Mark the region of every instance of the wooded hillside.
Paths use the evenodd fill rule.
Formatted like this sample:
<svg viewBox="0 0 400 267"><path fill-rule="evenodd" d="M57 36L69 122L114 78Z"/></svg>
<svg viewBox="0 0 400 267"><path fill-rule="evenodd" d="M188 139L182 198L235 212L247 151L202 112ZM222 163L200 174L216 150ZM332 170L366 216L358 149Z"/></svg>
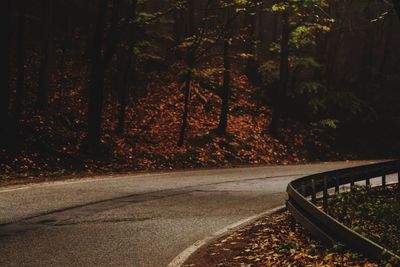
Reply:
<svg viewBox="0 0 400 267"><path fill-rule="evenodd" d="M262 163L287 163L355 157L397 157L400 146L400 89L400 50L400 1L364 0L281 0L84 0L3 0L1 11L0 33L3 38L0 49L0 178L17 177L55 176L78 172L104 172L180 168Z"/></svg>

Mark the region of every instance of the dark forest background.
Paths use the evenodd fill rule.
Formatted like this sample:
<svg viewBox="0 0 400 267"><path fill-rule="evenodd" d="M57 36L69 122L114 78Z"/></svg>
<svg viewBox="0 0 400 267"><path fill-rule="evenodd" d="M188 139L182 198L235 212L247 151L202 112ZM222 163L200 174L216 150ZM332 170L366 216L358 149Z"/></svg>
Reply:
<svg viewBox="0 0 400 267"><path fill-rule="evenodd" d="M139 170L221 166L261 163L294 163L311 161L358 158L397 157L400 147L400 87L400 20L396 12L400 5L397 1L375 0L264 0L141 0L4 0L1 5L0 90L0 178L19 177L57 176L80 172L117 172Z"/></svg>

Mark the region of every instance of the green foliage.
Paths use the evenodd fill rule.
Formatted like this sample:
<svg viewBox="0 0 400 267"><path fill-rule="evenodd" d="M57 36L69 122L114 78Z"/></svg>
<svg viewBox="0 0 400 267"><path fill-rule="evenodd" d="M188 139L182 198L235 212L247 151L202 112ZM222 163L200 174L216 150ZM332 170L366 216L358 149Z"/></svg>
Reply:
<svg viewBox="0 0 400 267"><path fill-rule="evenodd" d="M287 5L284 3L277 3L279 4L274 4L271 9L274 12L282 12L288 9L288 5Z"/></svg>
<svg viewBox="0 0 400 267"><path fill-rule="evenodd" d="M270 45L269 49L269 53L270 52L276 55L279 54L281 50L280 45L279 43L275 42L274 42Z"/></svg>
<svg viewBox="0 0 400 267"><path fill-rule="evenodd" d="M294 29L291 33L290 43L297 49L305 48L310 45L314 46L316 44L315 41L315 37L313 32L313 28L309 27L306 25L300 25Z"/></svg>
<svg viewBox="0 0 400 267"><path fill-rule="evenodd" d="M295 68L315 69L318 69L322 67L323 66L314 59L316 58L310 57L299 57L293 56L291 57L290 58L290 62L292 67Z"/></svg>
<svg viewBox="0 0 400 267"><path fill-rule="evenodd" d="M331 101L333 106L337 108L337 111L341 111L343 120L351 121L355 118L361 118L366 122L371 122L376 120L377 115L374 109L369 104L369 103L356 96L353 92L347 91L333 91L335 92L330 92L329 97L329 101Z"/></svg>
<svg viewBox="0 0 400 267"><path fill-rule="evenodd" d="M272 12L288 12L290 17L289 62L290 64L289 87L286 94L302 108L304 114L309 117L317 118L317 122L312 123L315 134L324 134L327 136L332 136L332 132L339 127L339 120L333 116L327 119L332 101L323 80L319 80L315 74L324 70L324 66L315 57L315 51L317 43L317 39L330 32L334 19L328 17L324 11L328 6L328 2L324 0L289 0L286 2L281 2L275 5L271 9ZM279 78L280 43L276 42L270 46L269 51L275 58L261 64L260 71L263 83L269 83L276 82Z"/></svg>
<svg viewBox="0 0 400 267"><path fill-rule="evenodd" d="M316 94L320 92L320 90L324 88L325 87L321 84L317 82L313 81L308 81L304 82L301 82L294 92L295 92L296 95L307 95Z"/></svg>
<svg viewBox="0 0 400 267"><path fill-rule="evenodd" d="M263 84L269 84L273 83L277 81L279 77L279 63L273 60L269 60L264 62L260 65L260 66L258 70Z"/></svg>
<svg viewBox="0 0 400 267"><path fill-rule="evenodd" d="M201 84L202 87L209 90L214 91L218 89L219 89L222 75L224 70L223 68L204 68L202 69L195 69L193 72L193 79Z"/></svg>
<svg viewBox="0 0 400 267"><path fill-rule="evenodd" d="M160 15L163 13L159 12L155 12L151 13L147 12L139 12L135 21L136 24L139 25L143 26L153 24L159 21Z"/></svg>
<svg viewBox="0 0 400 267"><path fill-rule="evenodd" d="M338 127L339 121L334 119L324 119L317 122L311 123L311 124L316 130L323 131L327 129L335 129Z"/></svg>

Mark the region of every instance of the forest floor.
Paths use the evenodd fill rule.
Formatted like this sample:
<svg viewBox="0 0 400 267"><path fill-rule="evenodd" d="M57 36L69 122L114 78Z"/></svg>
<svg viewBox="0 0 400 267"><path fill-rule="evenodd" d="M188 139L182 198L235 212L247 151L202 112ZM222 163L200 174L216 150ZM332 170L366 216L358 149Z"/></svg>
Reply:
<svg viewBox="0 0 400 267"><path fill-rule="evenodd" d="M230 101L228 133L219 137L213 130L217 128L221 101L216 93L202 88L198 83L193 83L194 92L190 101L189 123L184 147L177 147L178 135L180 129L184 95L177 78L183 67L177 64L166 71L149 73L140 92L134 91L128 106L125 132L122 136L115 133L118 119L118 87L107 83L105 107L103 114L102 146L95 157L82 146L85 137L87 101L86 95L88 67L77 67L66 61L65 72L54 74L51 85L53 91L48 108L44 111L36 111L34 107L36 72L27 70L27 100L24 104L24 111L18 134L0 152L0 183L14 183L20 181L31 181L81 175L122 173L136 171L167 170L213 167L227 167L256 164L291 164L312 161L348 159L350 154L338 153L324 137L318 136L308 124L288 120L283 124L279 140L268 133L268 129L271 119L271 112L260 89L252 85L240 71L234 69L232 77L232 93ZM117 80L116 73L110 72L107 80ZM34 69L36 64L27 64Z"/></svg>

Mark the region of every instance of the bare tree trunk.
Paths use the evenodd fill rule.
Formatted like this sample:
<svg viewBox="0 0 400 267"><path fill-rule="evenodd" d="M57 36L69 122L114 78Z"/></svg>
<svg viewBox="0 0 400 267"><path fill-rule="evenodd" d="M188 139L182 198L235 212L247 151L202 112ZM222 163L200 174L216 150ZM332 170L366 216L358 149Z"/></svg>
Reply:
<svg viewBox="0 0 400 267"><path fill-rule="evenodd" d="M0 12L0 35L4 38L0 46L0 139L1 137L0 143L6 142L4 135L8 128L9 120L10 89L10 58L11 46L10 42L11 36L11 0L5 0L2 5L2 8Z"/></svg>
<svg viewBox="0 0 400 267"><path fill-rule="evenodd" d="M279 14L277 12L273 12L272 21L272 31L271 35L272 39L272 42L276 42L278 38L278 34L279 18ZM272 4L276 4L276 0L274 0Z"/></svg>
<svg viewBox="0 0 400 267"><path fill-rule="evenodd" d="M179 137L177 145L182 147L184 143L186 130L188 126L189 106L191 91L192 70L194 66L195 54L195 49L194 44L188 49L186 63L188 68L185 80L184 93L184 110L182 116L182 123L179 134ZM194 0L190 0L188 4L188 9L189 19L188 23L189 29L189 36L193 35L195 31L194 10Z"/></svg>
<svg viewBox="0 0 400 267"><path fill-rule="evenodd" d="M118 13L121 2L121 0L114 0L113 2L110 26L107 34L104 52L103 51L103 39L105 31L108 5L108 0L99 0L99 10L98 10L96 27L94 35L93 50L92 74L89 92L88 128L87 142L95 149L100 144L101 136L101 127L104 96L105 73L115 51L117 40L117 35Z"/></svg>
<svg viewBox="0 0 400 267"><path fill-rule="evenodd" d="M259 83L258 71L259 65L259 48L258 50L259 42L259 37L260 27L258 18L259 14L259 10L257 6L256 7L257 1L253 0L254 6L251 11L255 15L250 15L251 22L250 25L248 48L247 47L248 53L253 56L249 57L246 63L246 74L250 81L255 84Z"/></svg>
<svg viewBox="0 0 400 267"><path fill-rule="evenodd" d="M232 34L232 30L230 25L228 25L231 17L231 11L228 7L226 13L226 27L230 27L227 30L227 35L225 38L223 48L223 59L224 65L223 82L222 93L221 95L222 101L219 124L217 129L217 133L222 135L226 134L228 125L229 102L230 92L231 68L231 64L229 55L230 49L230 45L231 47L230 41Z"/></svg>
<svg viewBox="0 0 400 267"><path fill-rule="evenodd" d="M191 70L189 70L186 76L186 78L184 90L185 94L184 99L184 111L182 117L182 123L179 136L178 145L179 146L183 146L184 143L186 130L188 126L189 103L191 94L191 81L192 75Z"/></svg>
<svg viewBox="0 0 400 267"><path fill-rule="evenodd" d="M115 51L115 49L117 45L118 33L117 29L119 20L119 12L121 5L122 1L120 0L113 0L110 25L107 36L106 41L104 55L104 61L105 67L108 67Z"/></svg>
<svg viewBox="0 0 400 267"><path fill-rule="evenodd" d="M39 78L38 87L37 101L36 106L40 109L47 107L48 103L49 83L50 61L51 50L52 40L52 26L53 0L42 0L43 6L43 10L42 21L43 25L42 32L42 40L41 57Z"/></svg>
<svg viewBox="0 0 400 267"><path fill-rule="evenodd" d="M371 81L373 62L373 49L375 40L374 39L374 25L369 24L367 30L367 34L365 42L364 40L364 45L362 55L360 62L360 71L358 75L358 84L367 84ZM374 1L370 0L365 10L364 10L367 21L371 21L374 17L373 10L374 7L372 6ZM360 87L359 94L364 96L367 92L364 87Z"/></svg>
<svg viewBox="0 0 400 267"><path fill-rule="evenodd" d="M180 2L176 0L172 0L170 5L174 5L173 20L173 25L172 23L173 29L172 28L173 33L174 43L174 47L177 48L180 43L181 43L183 34L182 31L182 26L184 22L184 16L182 11L178 6L178 2ZM177 58L181 58L178 51L180 50L176 49L175 54Z"/></svg>
<svg viewBox="0 0 400 267"><path fill-rule="evenodd" d="M99 0L99 10L98 10L96 27L94 35L93 49L92 53L93 57L91 79L89 91L88 127L88 131L87 140L90 145L96 146L100 143L101 133L101 118L103 106L104 90L105 62L102 53L102 43L106 21L108 2L107 0Z"/></svg>
<svg viewBox="0 0 400 267"><path fill-rule="evenodd" d="M133 54L134 47L136 43L136 36L135 32L137 27L129 27L130 32L129 35L129 47L128 49L126 65L124 69L123 78L120 91L120 97L119 116L118 125L116 130L117 134L121 135L124 133L126 117L126 108L129 97L128 88L129 74L132 69L132 65L135 70L136 66L136 58L134 64L132 64L134 53ZM134 20L136 19L137 0L133 0L132 5L132 15L131 19Z"/></svg>
<svg viewBox="0 0 400 267"><path fill-rule="evenodd" d="M394 6L394 7L399 18L400 20L400 0L393 0Z"/></svg>
<svg viewBox="0 0 400 267"><path fill-rule="evenodd" d="M128 92L128 88L129 74L132 68L132 61L133 53L129 51L126 66L125 66L120 90L119 101L119 110L118 123L117 127L116 132L119 136L123 134L125 129L126 113L126 109L128 101L129 96ZM134 48L130 49L131 50Z"/></svg>
<svg viewBox="0 0 400 267"><path fill-rule="evenodd" d="M60 77L59 84L60 82L59 89L59 103L58 108L62 110L64 96L66 88L64 88L65 86L65 74L66 76L65 70L67 51L69 49L71 34L71 16L72 6L71 8L72 3L70 1L66 1L65 3L66 7L65 6L66 10L64 12L64 27L65 35L63 38L63 43L60 60Z"/></svg>
<svg viewBox="0 0 400 267"><path fill-rule="evenodd" d="M98 0L87 0L83 1L86 14L84 17L85 17L85 40L83 52L83 59L85 59L91 62L94 56L93 53L93 43L94 41L93 30L97 30L95 28L96 26L92 24L92 20L95 16L93 13L93 7Z"/></svg>
<svg viewBox="0 0 400 267"><path fill-rule="evenodd" d="M330 32L326 33L321 31L318 31L316 36L315 57L317 62L323 66L325 67L321 68L315 68L314 73L314 80L319 81L317 82L323 83L324 77L324 72L326 69L327 60L326 55L329 41L332 33ZM332 17L332 5L330 1L329 4L325 11L328 16ZM319 12L317 8L316 7L314 12Z"/></svg>
<svg viewBox="0 0 400 267"><path fill-rule="evenodd" d="M392 50L391 51L393 35L392 29L393 31L393 20L394 22L393 16L390 16L388 19L388 27L386 36L385 41L384 47L383 56L380 66L380 74L386 77L387 73L386 74L387 67L387 63Z"/></svg>
<svg viewBox="0 0 400 267"><path fill-rule="evenodd" d="M280 123L283 103L287 92L287 88L289 75L289 37L290 33L289 24L289 11L287 6L282 15L282 31L281 46L280 69L280 75L279 88L274 100L273 107L273 116L271 126L271 133L277 137L280 127ZM287 4L287 1L284 2Z"/></svg>
<svg viewBox="0 0 400 267"><path fill-rule="evenodd" d="M217 133L222 134L220 135L227 133L228 119L229 105L230 87L231 71L231 67L229 55L230 45L229 41L228 39L224 41L224 53L223 51L224 57L224 72L223 76L222 99L222 103L219 124L217 129Z"/></svg>
<svg viewBox="0 0 400 267"><path fill-rule="evenodd" d="M26 35L25 37L26 25L26 16L27 4L26 0L19 0L18 5L19 3L18 10L18 22L17 45L17 49L16 62L17 66L16 83L16 96L14 112L15 120L16 124L18 124L21 115L22 105L25 88L25 41Z"/></svg>

